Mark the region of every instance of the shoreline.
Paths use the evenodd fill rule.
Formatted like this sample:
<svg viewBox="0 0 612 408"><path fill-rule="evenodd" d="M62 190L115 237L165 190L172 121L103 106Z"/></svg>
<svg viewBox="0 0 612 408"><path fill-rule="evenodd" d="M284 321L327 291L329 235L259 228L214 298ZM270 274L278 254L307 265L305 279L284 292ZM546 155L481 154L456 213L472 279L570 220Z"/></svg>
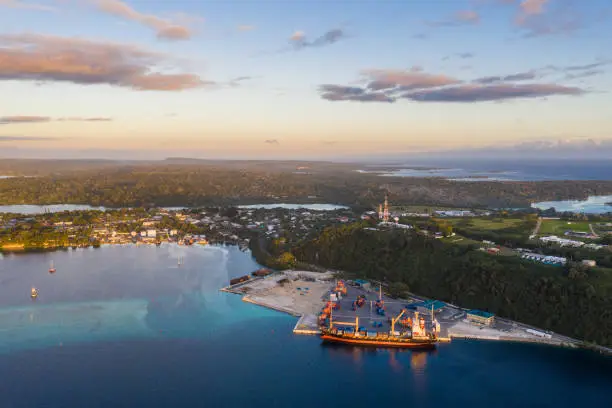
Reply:
<svg viewBox="0 0 612 408"><path fill-rule="evenodd" d="M5 248L4 246L0 246L0 253L8 254L41 253L76 250L81 249L99 249L108 246L132 246L136 247L141 246L159 246L153 242L118 242L116 243L101 243L96 245L78 246L71 246L37 247L26 247L22 245L11 245L13 248ZM165 241L159 245L170 244L187 247L198 246L213 246L224 245L239 246L241 243L227 242L227 241L223 243L211 242L204 243L196 242L190 245L181 245L174 241L170 242Z"/></svg>
<svg viewBox="0 0 612 408"><path fill-rule="evenodd" d="M291 297L287 294L296 286L300 287L305 285L314 286L314 282L309 282L299 279L300 275L318 274L323 278L333 277L333 272L322 274L318 272L288 270L274 273L266 277L256 277L234 285L230 285L220 289L221 291L242 296L242 301L294 316L298 319L292 333L299 335L316 335L320 334L317 316L318 312L317 307L322 305L332 287L331 283L322 286L317 286L312 296L306 297L310 304L302 302L291 304L290 299L295 300L296 296ZM556 334L551 338L538 337L527 332L527 328L545 332L544 330L510 320L499 318L500 323L514 325L512 330L503 331L497 328L469 323L465 320L456 320L446 319L439 315L443 335L439 342L452 342L453 339L464 340L495 341L536 344L573 349L583 349L593 351L606 356L612 356L612 349L601 346L588 344L583 341ZM462 314L466 309L448 304L446 306L451 314L455 314L460 310ZM286 278L295 279L286 289L277 283ZM397 301L409 303L409 300L401 299ZM425 298L415 296L413 300Z"/></svg>

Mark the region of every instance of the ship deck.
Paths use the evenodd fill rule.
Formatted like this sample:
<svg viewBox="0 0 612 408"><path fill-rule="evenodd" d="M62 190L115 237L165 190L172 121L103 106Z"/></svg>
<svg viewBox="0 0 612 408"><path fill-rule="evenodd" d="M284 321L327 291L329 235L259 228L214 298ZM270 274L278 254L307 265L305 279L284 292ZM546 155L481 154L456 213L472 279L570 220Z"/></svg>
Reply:
<svg viewBox="0 0 612 408"><path fill-rule="evenodd" d="M420 300L415 298L403 299L393 299L383 294L383 299L385 303L385 315L381 316L376 313L375 301L378 299L379 295L377 288L369 291L360 288L347 285L347 295L339 301L340 309L333 311L333 321L339 326L344 326L340 322L354 322L357 315L359 318L359 326L364 327L369 331L384 332L388 332L392 329L388 318L397 316L406 306ZM365 305L355 311L352 310L352 303L358 296L364 294L367 299ZM429 314L425 314L424 317L429 332L430 329L431 319ZM400 325L396 323L396 330L400 330ZM407 316L412 317L412 313Z"/></svg>

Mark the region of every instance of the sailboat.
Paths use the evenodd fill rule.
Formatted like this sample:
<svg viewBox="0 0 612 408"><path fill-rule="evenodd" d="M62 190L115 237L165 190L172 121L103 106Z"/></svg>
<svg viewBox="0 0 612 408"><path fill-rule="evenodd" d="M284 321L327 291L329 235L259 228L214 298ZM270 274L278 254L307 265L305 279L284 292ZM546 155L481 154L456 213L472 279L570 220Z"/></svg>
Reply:
<svg viewBox="0 0 612 408"><path fill-rule="evenodd" d="M178 266L181 266L183 263L183 259L180 255L178 258Z"/></svg>
<svg viewBox="0 0 612 408"><path fill-rule="evenodd" d="M54 264L52 260L50 264L49 273L51 273L52 274L56 272L56 267L55 269Z"/></svg>
<svg viewBox="0 0 612 408"><path fill-rule="evenodd" d="M32 299L36 299L38 295L38 292L36 288L34 287L32 287L31 290L31 297Z"/></svg>

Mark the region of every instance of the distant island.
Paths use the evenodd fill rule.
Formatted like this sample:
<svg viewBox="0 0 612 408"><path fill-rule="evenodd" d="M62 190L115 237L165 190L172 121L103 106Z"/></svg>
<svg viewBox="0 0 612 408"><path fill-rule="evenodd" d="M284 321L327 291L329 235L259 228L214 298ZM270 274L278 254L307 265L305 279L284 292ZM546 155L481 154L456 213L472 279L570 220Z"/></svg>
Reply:
<svg viewBox="0 0 612 408"><path fill-rule="evenodd" d="M475 183L461 183L443 178L381 176L377 173L361 173L354 170L364 168L364 164L298 161L219 161L176 159L164 161L130 161L126 162L70 160L7 160L0 161L0 173L34 177L13 177L0 179L0 202L7 205L20 204L83 204L113 208L127 207L216 206L285 202L300 203L325 203L346 205L355 208L371 208L382 195L389 194L394 201L420 205L478 208L526 208L531 202L584 199L594 194L612 194L612 180L554 181L531 182L517 181ZM306 168L307 172L296 170Z"/></svg>

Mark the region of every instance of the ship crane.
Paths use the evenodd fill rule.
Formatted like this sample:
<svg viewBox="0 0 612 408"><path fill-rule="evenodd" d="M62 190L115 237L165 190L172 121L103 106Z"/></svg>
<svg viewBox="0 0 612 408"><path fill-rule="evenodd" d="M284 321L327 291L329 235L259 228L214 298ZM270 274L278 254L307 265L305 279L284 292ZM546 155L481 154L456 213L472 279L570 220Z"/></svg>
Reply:
<svg viewBox="0 0 612 408"><path fill-rule="evenodd" d="M402 309L402 310L398 316L394 318L391 319L391 334L395 333L395 325L405 313L406 311L406 309Z"/></svg>
<svg viewBox="0 0 612 408"><path fill-rule="evenodd" d="M359 328L359 318L357 315L355 318L355 322L334 322L332 316L333 312L333 308L330 309L329 320L329 329L331 330L334 324L336 325L353 326L355 327L355 332L358 332Z"/></svg>

